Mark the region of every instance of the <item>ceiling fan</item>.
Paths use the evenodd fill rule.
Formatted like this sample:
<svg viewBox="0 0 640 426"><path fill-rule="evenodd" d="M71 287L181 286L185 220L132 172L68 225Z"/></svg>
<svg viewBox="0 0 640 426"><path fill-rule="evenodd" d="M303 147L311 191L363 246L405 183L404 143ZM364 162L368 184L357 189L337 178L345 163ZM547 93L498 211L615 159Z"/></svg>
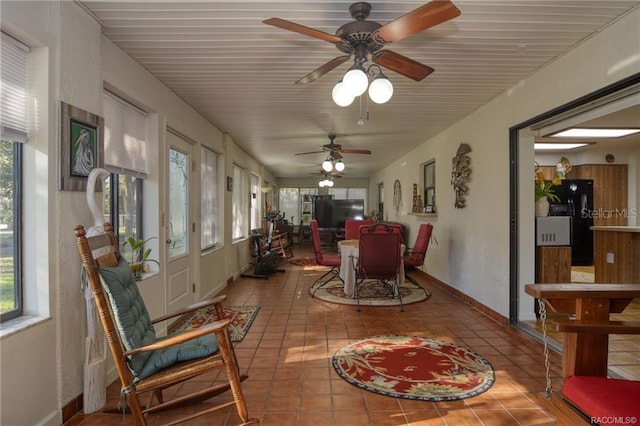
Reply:
<svg viewBox="0 0 640 426"><path fill-rule="evenodd" d="M325 179L332 178L340 178L345 176L345 174L344 173L335 171L329 172L323 170L319 172L308 173L313 176L321 176L325 178Z"/></svg>
<svg viewBox="0 0 640 426"><path fill-rule="evenodd" d="M433 68L387 49L381 50L385 45L402 40L429 28L459 16L461 12L450 0L434 0L384 25L367 19L372 6L366 2L355 2L348 9L355 21L349 22L338 28L335 35L278 18L266 19L263 23L332 43L342 52L347 54L336 57L300 79L295 84L305 84L314 81L346 61L354 54L356 64L361 66L367 60L367 55L371 54L371 59L373 63L403 75L416 81L420 81L433 72Z"/></svg>
<svg viewBox="0 0 640 426"><path fill-rule="evenodd" d="M372 151L363 149L353 149L343 148L342 145L334 143L337 134L329 134L328 136L330 140L329 144L322 145L323 149L319 151L315 151L299 153L294 155L303 155L320 153L329 152L329 156L335 160L343 158L342 153L351 154L366 154L370 155Z"/></svg>

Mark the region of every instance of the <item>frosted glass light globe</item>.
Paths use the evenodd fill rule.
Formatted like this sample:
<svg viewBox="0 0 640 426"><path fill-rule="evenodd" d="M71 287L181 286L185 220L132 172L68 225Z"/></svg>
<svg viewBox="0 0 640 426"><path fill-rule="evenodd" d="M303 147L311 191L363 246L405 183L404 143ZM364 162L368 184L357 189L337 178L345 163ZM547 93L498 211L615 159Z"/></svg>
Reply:
<svg viewBox="0 0 640 426"><path fill-rule="evenodd" d="M331 161L328 159L326 159L322 164L322 169L327 172L329 172L333 169L333 165Z"/></svg>
<svg viewBox="0 0 640 426"><path fill-rule="evenodd" d="M336 170L336 171L340 172L344 171L345 167L345 165L342 160L338 160L335 164L334 166Z"/></svg>
<svg viewBox="0 0 640 426"><path fill-rule="evenodd" d="M391 82L385 77L377 77L371 84L369 88L369 96L372 101L376 103L381 104L385 103L390 100L393 94L393 86Z"/></svg>
<svg viewBox="0 0 640 426"><path fill-rule="evenodd" d="M367 76L364 71L360 69L354 68L356 69L351 69L344 75L343 79L343 83L347 88L352 96L356 97L362 95L366 91L368 84L368 80Z"/></svg>
<svg viewBox="0 0 640 426"><path fill-rule="evenodd" d="M354 97L349 91L343 82L344 81L339 81L334 87L332 91L332 98L335 103L339 106L344 107L348 106L354 101Z"/></svg>

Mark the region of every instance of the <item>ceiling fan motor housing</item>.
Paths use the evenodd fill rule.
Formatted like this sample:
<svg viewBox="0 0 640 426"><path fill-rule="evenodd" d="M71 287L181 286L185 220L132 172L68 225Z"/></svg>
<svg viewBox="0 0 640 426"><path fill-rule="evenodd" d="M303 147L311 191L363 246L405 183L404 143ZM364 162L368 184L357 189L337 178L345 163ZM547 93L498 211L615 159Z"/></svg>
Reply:
<svg viewBox="0 0 640 426"><path fill-rule="evenodd" d="M381 49L384 45L376 42L371 38L371 34L383 25L373 21L352 21L340 27L336 32L336 36L344 39L336 44L336 46L339 50L345 53L350 54L354 52L354 47L359 44L366 44L368 52L374 52Z"/></svg>

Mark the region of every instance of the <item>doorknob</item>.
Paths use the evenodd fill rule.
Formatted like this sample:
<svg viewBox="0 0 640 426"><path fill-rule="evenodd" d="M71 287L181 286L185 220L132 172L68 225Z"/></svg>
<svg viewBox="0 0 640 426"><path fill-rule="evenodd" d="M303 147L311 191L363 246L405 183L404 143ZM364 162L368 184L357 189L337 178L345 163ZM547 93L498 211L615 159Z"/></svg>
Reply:
<svg viewBox="0 0 640 426"><path fill-rule="evenodd" d="M172 243L172 239L167 239L166 242L167 244L171 244Z"/></svg>

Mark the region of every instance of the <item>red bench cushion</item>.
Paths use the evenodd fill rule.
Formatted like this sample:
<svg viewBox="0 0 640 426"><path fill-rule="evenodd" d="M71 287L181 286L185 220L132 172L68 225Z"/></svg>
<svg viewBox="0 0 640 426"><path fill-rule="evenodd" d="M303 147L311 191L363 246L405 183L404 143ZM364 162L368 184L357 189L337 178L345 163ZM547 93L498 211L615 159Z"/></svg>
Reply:
<svg viewBox="0 0 640 426"><path fill-rule="evenodd" d="M582 376L571 376L566 379L562 391L565 396L585 413L594 418L599 424L615 424L617 419L635 417L636 421L640 416L640 381L624 380L600 377Z"/></svg>

